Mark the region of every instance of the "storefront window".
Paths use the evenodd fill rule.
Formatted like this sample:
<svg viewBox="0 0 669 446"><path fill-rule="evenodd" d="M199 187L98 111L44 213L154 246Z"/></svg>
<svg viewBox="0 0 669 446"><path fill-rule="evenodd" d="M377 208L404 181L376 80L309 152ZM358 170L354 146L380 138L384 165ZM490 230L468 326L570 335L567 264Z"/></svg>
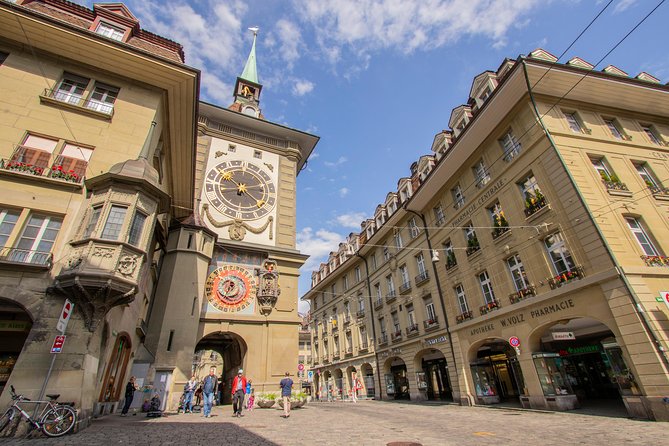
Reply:
<svg viewBox="0 0 669 446"><path fill-rule="evenodd" d="M416 372L416 376L417 386L419 390L427 390L428 386L428 385L425 372Z"/></svg>
<svg viewBox="0 0 669 446"><path fill-rule="evenodd" d="M482 397L494 397L498 395L498 391L494 379L494 375L492 365L487 364L483 365L472 364L471 369L477 396Z"/></svg>
<svg viewBox="0 0 669 446"><path fill-rule="evenodd" d="M573 394L571 383L575 378L568 375L565 369L565 364L558 354L554 353L534 353L533 359L540 383L545 396L564 395Z"/></svg>

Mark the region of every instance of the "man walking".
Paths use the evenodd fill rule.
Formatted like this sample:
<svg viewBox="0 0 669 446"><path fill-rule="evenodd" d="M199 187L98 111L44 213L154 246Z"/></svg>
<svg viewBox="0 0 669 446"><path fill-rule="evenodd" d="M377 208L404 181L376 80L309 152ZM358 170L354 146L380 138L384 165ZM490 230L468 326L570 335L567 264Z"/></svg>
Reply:
<svg viewBox="0 0 669 446"><path fill-rule="evenodd" d="M196 389L198 385L198 382L194 374L191 378L185 385L184 388L184 396L185 394L183 409L183 413L192 413L193 400L193 396Z"/></svg>
<svg viewBox="0 0 669 446"><path fill-rule="evenodd" d="M244 397L246 390L247 385L247 381L243 374L243 370L239 368L237 376L233 379L232 386L233 412L233 416L242 417L242 409L244 402Z"/></svg>
<svg viewBox="0 0 669 446"><path fill-rule="evenodd" d="M285 377L280 381L281 393L283 400L284 415L282 416L287 419L290 415L290 400L292 391L293 381L289 376L289 372L285 372Z"/></svg>
<svg viewBox="0 0 669 446"><path fill-rule="evenodd" d="M132 375L129 381L126 386L125 393L125 399L124 406L122 410L121 416L125 417L126 416L134 397L134 394L137 389L135 382L135 377Z"/></svg>
<svg viewBox="0 0 669 446"><path fill-rule="evenodd" d="M204 417L209 418L211 415L211 410L214 398L214 394L217 388L216 367L211 367L208 375L203 380L202 388L204 399L204 406L203 410L204 414Z"/></svg>

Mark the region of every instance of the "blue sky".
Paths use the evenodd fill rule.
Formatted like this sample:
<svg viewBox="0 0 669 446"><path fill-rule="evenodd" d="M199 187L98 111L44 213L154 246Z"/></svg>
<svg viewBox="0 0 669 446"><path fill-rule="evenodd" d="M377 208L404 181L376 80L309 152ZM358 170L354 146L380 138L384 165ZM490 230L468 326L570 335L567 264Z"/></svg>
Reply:
<svg viewBox="0 0 669 446"><path fill-rule="evenodd" d="M249 26L260 26L257 47L259 81L264 85L261 104L266 119L319 135L321 139L305 170L298 176L298 247L311 257L303 269L300 285L300 296L309 289L311 272L351 232L358 232L361 220L370 217L389 191L396 191L397 179L409 175L409 166L423 154L428 154L434 135L447 127L451 109L466 102L473 77L485 70L496 70L505 57L514 58L540 47L559 56L610 0L249 0L198 0L162 1L130 0L124 2L139 19L143 28L176 41L185 47L186 63L203 70L201 99L224 106L231 104L234 81L241 72L252 42ZM665 82L669 81L669 26L669 2L664 4L596 68L613 64L634 76L644 70ZM576 55L594 64L662 0L614 0L596 22L559 61L564 62Z"/></svg>

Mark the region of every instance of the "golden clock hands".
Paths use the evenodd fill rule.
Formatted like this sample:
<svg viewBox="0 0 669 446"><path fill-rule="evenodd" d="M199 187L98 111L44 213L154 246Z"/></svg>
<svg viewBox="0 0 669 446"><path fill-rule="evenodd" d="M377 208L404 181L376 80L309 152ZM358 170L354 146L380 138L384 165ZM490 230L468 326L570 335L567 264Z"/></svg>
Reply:
<svg viewBox="0 0 669 446"><path fill-rule="evenodd" d="M234 180L233 176L233 172L225 171L221 169L218 170L221 175L223 180L231 181L233 183L237 186L237 194L241 196L243 193L247 192L247 186L243 183L239 183Z"/></svg>

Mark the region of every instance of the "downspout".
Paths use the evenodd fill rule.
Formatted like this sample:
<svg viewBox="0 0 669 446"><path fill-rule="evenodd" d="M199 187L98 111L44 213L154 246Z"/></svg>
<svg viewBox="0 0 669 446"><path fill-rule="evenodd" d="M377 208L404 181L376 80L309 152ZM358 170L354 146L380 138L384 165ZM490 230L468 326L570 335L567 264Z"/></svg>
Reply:
<svg viewBox="0 0 669 446"><path fill-rule="evenodd" d="M622 273L622 268L618 263L608 242L604 236L581 192L566 163L556 145L549 131L543 122L535 101L530 83L526 65L526 61L523 58L521 61L529 95L532 104L533 110L552 147L555 151L562 165L574 187L580 202L587 211L589 219L593 225L604 245L606 251L614 266L625 286L629 294L632 305L636 314L639 318L647 334L651 337L653 346L662 360L665 369L665 373L669 373L669 360L666 355L663 347L653 331L646 317L645 312L637 296L629 282L625 274Z"/></svg>
<svg viewBox="0 0 669 446"><path fill-rule="evenodd" d="M432 266L442 311L449 344L453 361L453 365L456 382L460 389L460 385L458 373L458 368L455 355L446 309L445 303L435 262L430 262ZM427 223L424 215L409 209L405 205L404 210L412 213L421 218L423 225L424 232L430 255L431 257L433 250L427 226ZM462 395L459 400L462 401ZM451 384L451 388L453 388L452 383Z"/></svg>
<svg viewBox="0 0 669 446"><path fill-rule="evenodd" d="M374 314L373 307L371 286L369 272L368 264L366 258L361 255L356 250L355 255L363 260L365 266L366 276L366 281L367 285L372 329L372 335L373 337L372 344L374 348L375 363L376 367L377 375L379 382L379 400L383 400L382 393L383 383L381 379L381 374L380 370L378 354L377 343Z"/></svg>

